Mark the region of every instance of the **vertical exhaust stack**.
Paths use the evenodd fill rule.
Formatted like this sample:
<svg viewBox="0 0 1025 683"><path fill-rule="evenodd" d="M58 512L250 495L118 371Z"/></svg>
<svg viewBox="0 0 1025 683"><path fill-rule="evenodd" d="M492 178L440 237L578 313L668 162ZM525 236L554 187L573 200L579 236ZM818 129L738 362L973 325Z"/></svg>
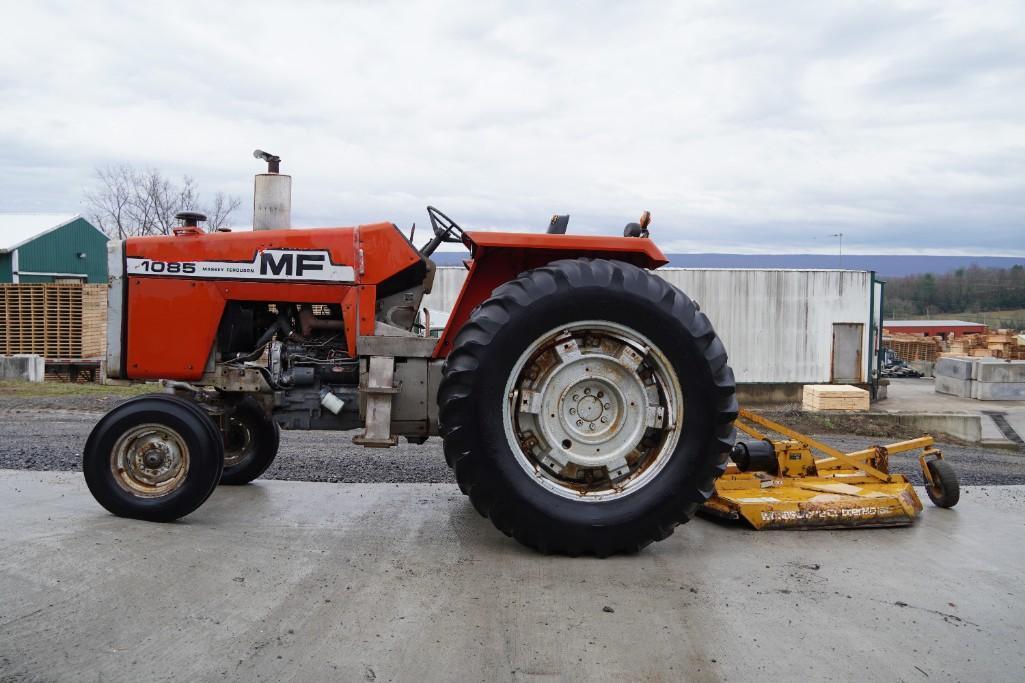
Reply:
<svg viewBox="0 0 1025 683"><path fill-rule="evenodd" d="M267 162L268 168L266 173L256 175L254 181L253 230L290 229L291 193L292 176L279 174L280 157L258 149L253 152L254 157Z"/></svg>

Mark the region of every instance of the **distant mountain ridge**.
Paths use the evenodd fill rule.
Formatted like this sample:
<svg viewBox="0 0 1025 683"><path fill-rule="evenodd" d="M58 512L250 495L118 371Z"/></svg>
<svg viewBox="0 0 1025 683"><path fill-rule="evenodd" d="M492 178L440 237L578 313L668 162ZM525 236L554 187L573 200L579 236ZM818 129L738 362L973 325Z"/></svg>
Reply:
<svg viewBox="0 0 1025 683"><path fill-rule="evenodd" d="M1008 268L1019 264L1025 266L1025 257L981 256L895 255L878 254L874 255L843 255L842 268L847 269L875 271L879 277L895 277L927 273L941 274L975 265L984 268ZM668 254L671 267L704 268L777 268L800 269L833 269L842 267L839 256L831 254L732 254L708 253L704 254Z"/></svg>
<svg viewBox="0 0 1025 683"><path fill-rule="evenodd" d="M842 265L844 269L875 271L879 277L897 277L916 274L929 273L939 274L974 265L985 268L1009 268L1015 265L1025 265L1025 257L981 256L880 255L844 255ZM750 254L704 253L686 254L672 253L666 255L670 260L669 267L696 268L773 268L796 269L835 269L841 267L839 257L835 254ZM465 253L447 252L436 252L432 258L440 265L459 265L468 257Z"/></svg>

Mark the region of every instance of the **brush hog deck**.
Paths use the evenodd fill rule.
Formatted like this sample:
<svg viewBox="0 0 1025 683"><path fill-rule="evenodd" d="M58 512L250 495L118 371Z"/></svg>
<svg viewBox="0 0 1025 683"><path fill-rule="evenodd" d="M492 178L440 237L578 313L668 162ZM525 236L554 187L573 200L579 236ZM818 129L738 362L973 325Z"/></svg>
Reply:
<svg viewBox="0 0 1025 683"><path fill-rule="evenodd" d="M708 515L744 521L756 529L795 529L905 526L913 523L923 507L915 489L904 476L888 473L888 457L896 453L921 450L919 459L929 496L940 507L950 507L958 501L956 476L928 436L851 453L843 453L804 435L749 411L741 410L736 427L757 440L738 442L731 453L732 461L723 475L716 483L714 495L701 510ZM787 438L769 439L760 428ZM815 458L813 451L820 451L825 457Z"/></svg>
<svg viewBox="0 0 1025 683"><path fill-rule="evenodd" d="M922 509L922 505L911 484L905 481L889 484L861 480L857 484L836 482L832 478L811 477L800 480L792 478L762 480L747 473L742 473L731 468L717 484L715 496L705 505L705 512L733 519L742 519L757 529L871 527L911 525Z"/></svg>

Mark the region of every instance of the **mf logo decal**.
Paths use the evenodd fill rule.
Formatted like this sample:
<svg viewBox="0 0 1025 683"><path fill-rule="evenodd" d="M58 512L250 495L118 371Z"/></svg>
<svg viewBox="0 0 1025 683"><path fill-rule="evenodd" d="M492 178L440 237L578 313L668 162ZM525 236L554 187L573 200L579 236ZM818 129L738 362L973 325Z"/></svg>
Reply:
<svg viewBox="0 0 1025 683"><path fill-rule="evenodd" d="M151 275L207 279L262 280L290 280L336 282L354 282L354 270L352 266L332 263L327 250L308 250L267 249L256 253L252 262L210 261L164 261L131 257L127 257L127 274L132 275Z"/></svg>

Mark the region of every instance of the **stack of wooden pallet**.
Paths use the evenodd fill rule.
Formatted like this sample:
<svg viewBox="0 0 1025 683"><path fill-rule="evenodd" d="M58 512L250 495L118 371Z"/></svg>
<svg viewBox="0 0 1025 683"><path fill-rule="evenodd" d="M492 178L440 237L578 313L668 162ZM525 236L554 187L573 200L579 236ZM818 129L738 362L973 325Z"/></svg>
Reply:
<svg viewBox="0 0 1025 683"><path fill-rule="evenodd" d="M986 348L992 353L993 357L999 358L1016 360L1025 359L1025 348L1020 346L1017 338L1013 331L1004 329L1000 329L994 334L986 335Z"/></svg>
<svg viewBox="0 0 1025 683"><path fill-rule="evenodd" d="M945 357L971 357L974 351L983 352L979 355L989 355L984 353L985 349L984 335L972 334L957 337L950 341L947 351L942 354Z"/></svg>
<svg viewBox="0 0 1025 683"><path fill-rule="evenodd" d="M0 355L33 354L49 359L75 359L100 358L105 354L106 322L106 286L74 284L1 284L0 289Z"/></svg>
<svg viewBox="0 0 1025 683"><path fill-rule="evenodd" d="M1002 329L990 334L966 335L956 338L950 342L948 350L941 355L945 357L989 357L1013 360L1025 359L1025 346L1020 345L1018 338L1012 331Z"/></svg>
<svg viewBox="0 0 1025 683"><path fill-rule="evenodd" d="M826 385L805 385L803 389L803 397L802 406L804 410L817 411L868 411L870 398L868 391L849 385Z"/></svg>
<svg viewBox="0 0 1025 683"><path fill-rule="evenodd" d="M883 346L892 350L905 361L926 361L933 362L942 351L942 340L937 337L930 337L908 334L895 334L883 336Z"/></svg>
<svg viewBox="0 0 1025 683"><path fill-rule="evenodd" d="M107 316L107 286L101 285L84 285L82 296L82 358L101 358L105 356L107 332L106 328Z"/></svg>

